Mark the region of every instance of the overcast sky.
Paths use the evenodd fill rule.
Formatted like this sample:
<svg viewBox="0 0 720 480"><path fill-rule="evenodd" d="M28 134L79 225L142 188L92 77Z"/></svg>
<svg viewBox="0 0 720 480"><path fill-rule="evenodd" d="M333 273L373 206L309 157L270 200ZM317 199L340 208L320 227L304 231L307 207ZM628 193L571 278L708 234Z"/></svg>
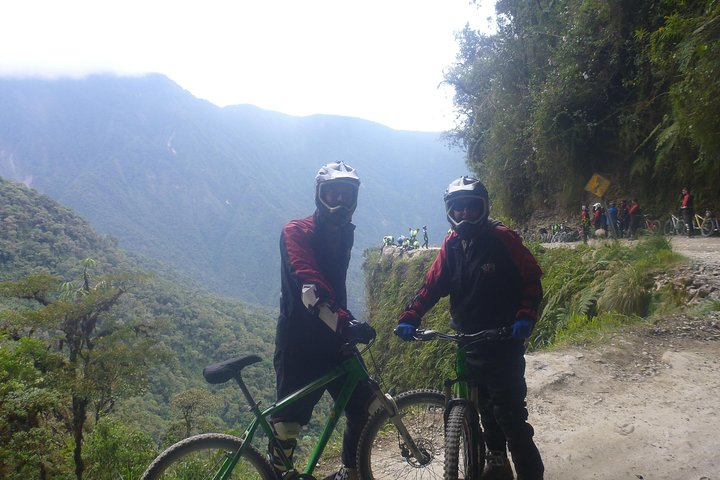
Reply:
<svg viewBox="0 0 720 480"><path fill-rule="evenodd" d="M0 0L0 75L81 75L91 72L113 72L125 74L156 72L163 73L196 96L220 106L246 103L292 115L333 114L365 118L398 129L432 131L446 130L453 127L452 88L440 86L444 70L454 62L457 49L455 35L467 22L474 28L486 29L494 7L494 0L477 1L480 6L470 5L468 0L51 0Z"/></svg>

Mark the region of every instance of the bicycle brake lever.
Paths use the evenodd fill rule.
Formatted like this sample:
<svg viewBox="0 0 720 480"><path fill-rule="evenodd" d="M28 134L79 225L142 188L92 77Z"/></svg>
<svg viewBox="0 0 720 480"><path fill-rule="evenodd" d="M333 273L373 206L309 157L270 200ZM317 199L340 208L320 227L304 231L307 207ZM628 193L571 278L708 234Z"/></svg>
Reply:
<svg viewBox="0 0 720 480"><path fill-rule="evenodd" d="M416 330L415 335L412 337L416 340L420 341L424 341L431 340L437 337L437 332L431 329L426 329L424 330Z"/></svg>

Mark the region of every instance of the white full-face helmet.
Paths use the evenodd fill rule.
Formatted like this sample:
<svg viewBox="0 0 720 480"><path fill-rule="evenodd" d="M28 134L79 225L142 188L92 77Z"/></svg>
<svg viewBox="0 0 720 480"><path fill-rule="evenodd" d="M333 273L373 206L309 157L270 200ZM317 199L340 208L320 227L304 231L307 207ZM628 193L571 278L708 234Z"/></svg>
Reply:
<svg viewBox="0 0 720 480"><path fill-rule="evenodd" d="M485 187L480 181L473 177L467 176L463 176L450 183L444 195L446 215L452 229L458 233L461 237L468 238L475 236L486 223L489 215L489 196ZM480 209L480 214L476 218L457 221L453 215L453 209L458 202L468 200L477 201Z"/></svg>
<svg viewBox="0 0 720 480"><path fill-rule="evenodd" d="M356 208L360 181L355 169L341 161L323 165L319 170L316 176L315 201L319 217L322 221L326 220L341 226L349 223Z"/></svg>

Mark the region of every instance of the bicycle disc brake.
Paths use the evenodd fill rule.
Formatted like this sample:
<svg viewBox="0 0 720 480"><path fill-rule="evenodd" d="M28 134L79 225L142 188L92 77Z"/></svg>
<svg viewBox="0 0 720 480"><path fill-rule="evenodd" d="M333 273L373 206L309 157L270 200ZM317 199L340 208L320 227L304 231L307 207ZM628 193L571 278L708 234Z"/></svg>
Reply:
<svg viewBox="0 0 720 480"><path fill-rule="evenodd" d="M418 468L422 467L428 464L433 458L432 454L424 444L428 442L423 439L419 439L417 443L417 447L421 454L423 458L419 459L413 456L409 448L403 443L400 445L401 455L409 465L413 467Z"/></svg>

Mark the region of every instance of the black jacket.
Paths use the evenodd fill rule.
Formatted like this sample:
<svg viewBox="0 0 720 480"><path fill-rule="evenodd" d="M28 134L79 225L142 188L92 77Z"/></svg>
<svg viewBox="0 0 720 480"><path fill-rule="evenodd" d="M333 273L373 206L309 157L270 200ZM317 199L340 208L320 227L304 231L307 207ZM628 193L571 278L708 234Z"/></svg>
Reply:
<svg viewBox="0 0 720 480"><path fill-rule="evenodd" d="M528 318L536 322L542 295L541 277L542 272L534 257L514 231L499 223L491 221L482 233L469 242L463 241L454 231L447 236L433 264L427 272L424 285L420 288L407 309L417 316L417 322L441 297L449 295L452 327L460 332L471 333L486 329L512 325L517 318ZM402 321L412 320L413 314Z"/></svg>
<svg viewBox="0 0 720 480"><path fill-rule="evenodd" d="M318 225L317 216L313 215L304 219L290 221L283 229L280 240L281 264L281 288L280 311L276 334L276 349L281 350L291 350L308 355L321 357L331 353L336 353L343 343L343 339L314 314L306 309L302 302L301 293L303 284L314 284L321 302L325 302L334 310L347 308L346 275L354 239L354 225L349 224L340 229L333 238Z"/></svg>

